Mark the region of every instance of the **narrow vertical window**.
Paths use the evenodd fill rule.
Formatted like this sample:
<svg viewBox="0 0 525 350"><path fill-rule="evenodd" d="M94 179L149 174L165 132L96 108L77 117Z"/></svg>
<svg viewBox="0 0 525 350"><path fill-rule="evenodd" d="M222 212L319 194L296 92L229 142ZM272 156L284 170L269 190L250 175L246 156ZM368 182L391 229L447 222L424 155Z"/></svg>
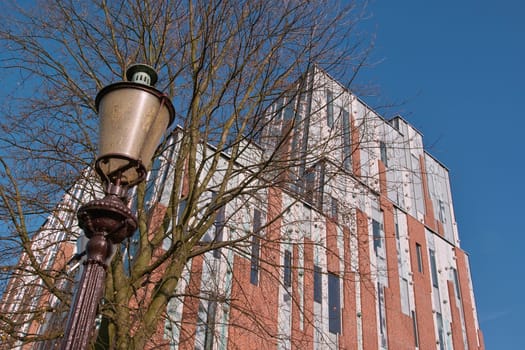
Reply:
<svg viewBox="0 0 525 350"><path fill-rule="evenodd" d="M306 170L304 178L305 187L304 188L304 193L305 199L307 202L312 203L314 191L315 191L315 167L311 167Z"/></svg>
<svg viewBox="0 0 525 350"><path fill-rule="evenodd" d="M291 128L293 124L294 114L294 101L290 100L289 99L284 107L283 116L283 120L281 128L281 133L282 135L286 135L291 132Z"/></svg>
<svg viewBox="0 0 525 350"><path fill-rule="evenodd" d="M375 220L372 220L372 229L373 233L374 249L377 256L378 252L378 248L380 248L382 244L381 239L382 239L381 234L381 226L379 222Z"/></svg>
<svg viewBox="0 0 525 350"><path fill-rule="evenodd" d="M378 283L377 299L378 305L379 314L379 318L380 334L383 335L384 333L383 324L382 319L383 321L382 306L381 287L382 286Z"/></svg>
<svg viewBox="0 0 525 350"><path fill-rule="evenodd" d="M343 127L342 131L343 135L343 160L344 168L348 171L352 171L351 158L351 140L350 119L348 110L345 107L342 111L342 117Z"/></svg>
<svg viewBox="0 0 525 350"><path fill-rule="evenodd" d="M439 220L443 223L447 222L446 221L445 210L445 206L443 201L441 200L438 201L439 207Z"/></svg>
<svg viewBox="0 0 525 350"><path fill-rule="evenodd" d="M335 334L339 334L341 331L341 319L340 296L340 280L338 276L332 273L328 273L328 292L329 314L329 332Z"/></svg>
<svg viewBox="0 0 525 350"><path fill-rule="evenodd" d="M202 300L199 304L197 318L197 328L199 331L204 333L204 350L211 350L213 347L213 341L215 329L216 317L216 312L217 304L216 300L210 300L206 301ZM216 296L209 295L211 297L216 298Z"/></svg>
<svg viewBox="0 0 525 350"><path fill-rule="evenodd" d="M377 285L377 299L379 314L379 321L381 341L381 348L385 348L387 344L386 319L386 311L384 297L384 290L382 285L378 282Z"/></svg>
<svg viewBox="0 0 525 350"><path fill-rule="evenodd" d="M292 265L292 256L290 251L289 250L285 250L284 259L284 280L283 282L285 287L291 287L292 283L292 269L291 271Z"/></svg>
<svg viewBox="0 0 525 350"><path fill-rule="evenodd" d="M430 263L431 269L432 283L434 287L438 288L439 284L438 283L438 277L436 263L435 253L433 250L429 249L429 253Z"/></svg>
<svg viewBox="0 0 525 350"><path fill-rule="evenodd" d="M316 196L316 203L318 207L322 212L323 206L324 189L325 175L325 166L324 162L321 161L317 163L316 168L318 175L317 189Z"/></svg>
<svg viewBox="0 0 525 350"><path fill-rule="evenodd" d="M274 118L279 121L283 110L284 98L282 98L278 100L275 106L274 114Z"/></svg>
<svg viewBox="0 0 525 350"><path fill-rule="evenodd" d="M337 220L338 216L338 201L335 197L331 196L330 197L331 202L330 205L330 210L331 216L332 218Z"/></svg>
<svg viewBox="0 0 525 350"><path fill-rule="evenodd" d="M250 283L255 284L253 285L258 285L259 269L260 244L260 239L259 234L260 236L261 222L261 212L257 209L254 210L253 229L252 237L251 254L251 262Z"/></svg>
<svg viewBox="0 0 525 350"><path fill-rule="evenodd" d="M152 206L156 202L156 198L155 191L156 193L156 187L164 186L164 175L161 181L158 176L163 173L167 173L166 169L167 167L167 163L163 166L162 162L164 157L161 155L160 157L156 157L153 162L150 172L148 173L146 185L146 191L144 196L144 200L148 207Z"/></svg>
<svg viewBox="0 0 525 350"><path fill-rule="evenodd" d="M225 206L221 206L217 211L215 220L214 224L215 228L214 242L219 242L223 240L223 234L225 223ZM220 248L214 249L213 254L214 258L220 258L221 252ZM211 196L216 197L216 196L215 192Z"/></svg>
<svg viewBox="0 0 525 350"><path fill-rule="evenodd" d="M414 311L412 311L412 317L413 329L415 345L417 347L419 347L419 338L418 329L416 312Z"/></svg>
<svg viewBox="0 0 525 350"><path fill-rule="evenodd" d="M215 324L216 304L217 304L215 300L210 300L208 303L207 314L207 318L205 326L205 331L204 350L213 350L213 341L215 329Z"/></svg>
<svg viewBox="0 0 525 350"><path fill-rule="evenodd" d="M177 219L177 223L180 223L182 219L182 217L186 209L187 203L187 199L180 199L179 201L178 214Z"/></svg>
<svg viewBox="0 0 525 350"><path fill-rule="evenodd" d="M422 249L420 244L418 243L416 243L416 254L417 260L418 272L423 272L423 266L422 253Z"/></svg>
<svg viewBox="0 0 525 350"><path fill-rule="evenodd" d="M289 121L293 119L294 115L294 102L292 99L288 99L284 108L284 113L283 118L285 121Z"/></svg>
<svg viewBox="0 0 525 350"><path fill-rule="evenodd" d="M252 236L251 259L251 266L250 279L250 283L254 285L258 285L259 265L260 238L256 235L255 234Z"/></svg>
<svg viewBox="0 0 525 350"><path fill-rule="evenodd" d="M324 161L320 161L307 169L304 175L304 194L305 200L311 204L315 205L322 210L322 208L324 193L325 169Z"/></svg>
<svg viewBox="0 0 525 350"><path fill-rule="evenodd" d="M413 186L415 202L416 206L416 211L423 213L424 211L424 207L423 188L421 176L421 167L419 162L419 158L412 154L412 168L413 182L412 186Z"/></svg>
<svg viewBox="0 0 525 350"><path fill-rule="evenodd" d="M457 270L454 268L452 268L453 278L454 286L455 284L456 295L458 299L461 299L461 293L459 284L459 280Z"/></svg>
<svg viewBox="0 0 525 350"><path fill-rule="evenodd" d="M381 141L380 141L380 156L381 160L385 166L385 167L389 167L388 166L387 148L385 142Z"/></svg>
<svg viewBox="0 0 525 350"><path fill-rule="evenodd" d="M409 297L409 285L407 279L403 278L400 279L401 282L400 286L401 306L402 312L407 315L409 315L410 308Z"/></svg>
<svg viewBox="0 0 525 350"><path fill-rule="evenodd" d="M333 91L327 88L326 91L326 97L327 117L327 124L329 128L333 128L334 124L334 106L333 104L334 100Z"/></svg>
<svg viewBox="0 0 525 350"><path fill-rule="evenodd" d="M445 350L444 337L443 321L441 313L437 312L436 315L437 329L438 327L439 344L440 350Z"/></svg>
<svg viewBox="0 0 525 350"><path fill-rule="evenodd" d="M313 275L314 295L314 301L320 303L322 302L322 270L320 266L314 265Z"/></svg>
<svg viewBox="0 0 525 350"><path fill-rule="evenodd" d="M395 210L394 215L394 220L395 236L398 241L399 241L400 237L399 232L399 223L398 212L399 211Z"/></svg>

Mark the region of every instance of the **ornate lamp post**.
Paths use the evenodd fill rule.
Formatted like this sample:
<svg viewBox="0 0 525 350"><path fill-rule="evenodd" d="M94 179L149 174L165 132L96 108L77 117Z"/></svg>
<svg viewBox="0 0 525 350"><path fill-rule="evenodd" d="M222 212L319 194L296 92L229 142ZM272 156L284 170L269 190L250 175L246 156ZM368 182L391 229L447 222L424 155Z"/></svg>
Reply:
<svg viewBox="0 0 525 350"><path fill-rule="evenodd" d="M98 305L103 293L107 266L110 262L117 245L133 234L137 227L137 220L128 207L124 203L128 190L145 179L147 168L163 134L174 119L174 107L166 95L152 87L157 82L157 75L154 69L146 65L137 64L130 67L126 72L127 82L114 83L103 88L96 97L96 106L100 119L99 153L95 163L96 172L102 180L105 197L90 202L80 208L77 213L79 224L89 240L86 247L87 258L84 269L71 311L61 349L85 349L94 334L95 319Z"/></svg>

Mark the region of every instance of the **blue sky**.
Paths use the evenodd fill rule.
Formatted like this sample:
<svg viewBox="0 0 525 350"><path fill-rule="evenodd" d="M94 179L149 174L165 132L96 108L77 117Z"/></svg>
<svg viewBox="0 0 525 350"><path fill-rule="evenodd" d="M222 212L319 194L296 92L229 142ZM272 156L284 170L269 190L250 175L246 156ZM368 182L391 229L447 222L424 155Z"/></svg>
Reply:
<svg viewBox="0 0 525 350"><path fill-rule="evenodd" d="M368 9L370 16L362 25L365 30L375 33L375 47L371 57L377 64L360 72L358 84L374 83L378 88L377 98L363 98L372 105L379 103L392 103L396 105L383 113L386 118L398 113L402 115L423 133L427 149L450 169L453 196L462 247L469 255L480 324L488 350L525 349L525 337L523 315L525 311L525 278L522 254L525 243L525 234L522 223L525 214L524 165L523 147L525 126L523 103L525 90L525 2L508 0L494 1L481 0L445 1L376 1L370 3Z"/></svg>

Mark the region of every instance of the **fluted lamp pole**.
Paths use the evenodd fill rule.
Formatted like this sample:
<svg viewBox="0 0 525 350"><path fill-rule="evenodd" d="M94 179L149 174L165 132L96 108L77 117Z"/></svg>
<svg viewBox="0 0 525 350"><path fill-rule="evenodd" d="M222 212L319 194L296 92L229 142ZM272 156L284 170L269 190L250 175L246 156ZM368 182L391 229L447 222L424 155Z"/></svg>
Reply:
<svg viewBox="0 0 525 350"><path fill-rule="evenodd" d="M95 321L98 305L103 294L107 267L117 246L125 239L132 236L137 227L137 219L126 205L128 190L145 179L147 168L163 134L174 119L174 108L169 98L153 87L157 80L157 74L152 67L141 64L130 66L126 73L127 81L112 84L103 88L96 96L95 104L100 118L99 145L99 153L95 162L95 168L102 181L105 194L104 198L91 201L79 209L77 214L79 225L89 240L86 247L86 258L83 272L70 313L61 349L66 350L86 349L95 334Z"/></svg>

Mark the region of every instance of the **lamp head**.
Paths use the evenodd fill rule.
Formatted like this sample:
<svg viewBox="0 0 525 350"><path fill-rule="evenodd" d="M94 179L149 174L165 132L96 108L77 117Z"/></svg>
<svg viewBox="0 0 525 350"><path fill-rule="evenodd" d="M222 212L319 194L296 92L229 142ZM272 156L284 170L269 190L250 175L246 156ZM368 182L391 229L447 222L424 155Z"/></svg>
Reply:
<svg viewBox="0 0 525 350"><path fill-rule="evenodd" d="M131 81L115 83L104 87L96 96L95 104L100 118L99 151L94 167L104 183L106 192L124 197L128 189L134 186L146 178L146 170L149 166L155 150L167 128L172 123L175 114L173 105L167 96L150 85L157 82L157 74L152 67L139 64L130 66L126 73L126 77Z"/></svg>

